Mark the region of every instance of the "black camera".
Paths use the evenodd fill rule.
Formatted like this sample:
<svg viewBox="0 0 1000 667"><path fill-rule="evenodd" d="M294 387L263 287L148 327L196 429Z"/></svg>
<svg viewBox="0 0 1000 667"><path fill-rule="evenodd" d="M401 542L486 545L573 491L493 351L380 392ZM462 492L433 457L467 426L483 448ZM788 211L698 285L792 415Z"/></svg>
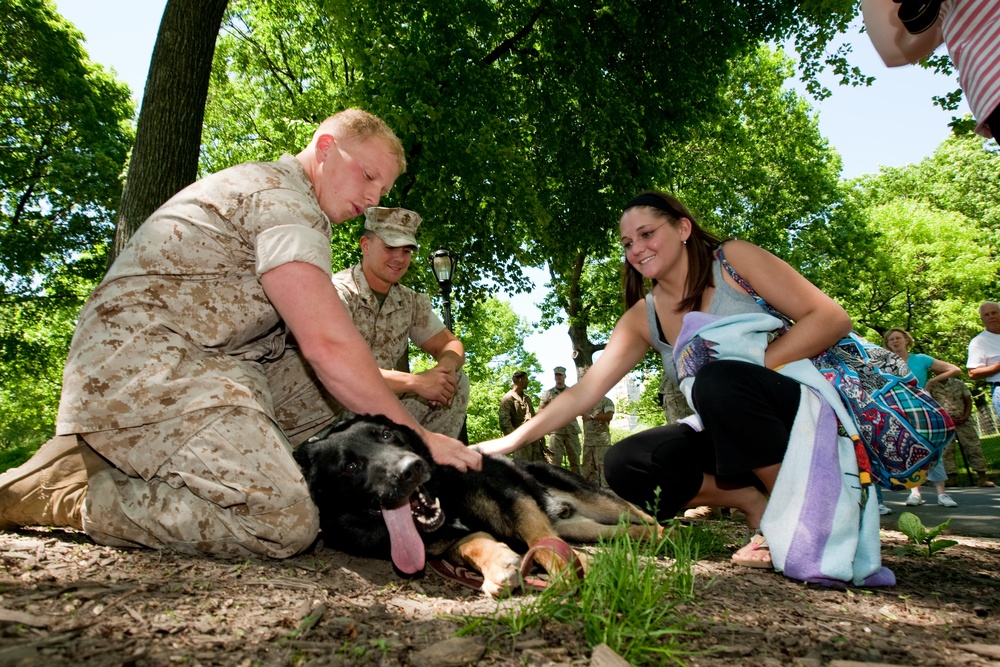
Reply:
<svg viewBox="0 0 1000 667"><path fill-rule="evenodd" d="M893 0L899 4L898 16L906 30L912 34L919 34L930 28L936 20L943 0Z"/></svg>

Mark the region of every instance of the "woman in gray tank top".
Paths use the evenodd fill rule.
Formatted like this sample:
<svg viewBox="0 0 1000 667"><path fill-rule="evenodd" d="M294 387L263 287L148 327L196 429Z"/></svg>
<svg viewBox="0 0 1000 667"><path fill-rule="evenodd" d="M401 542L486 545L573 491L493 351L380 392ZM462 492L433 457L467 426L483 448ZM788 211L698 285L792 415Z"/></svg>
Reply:
<svg viewBox="0 0 1000 667"><path fill-rule="evenodd" d="M570 421L595 402L639 363L651 347L660 352L667 375L677 378L672 353L685 314L697 311L724 316L760 312L760 307L736 281L740 277L795 325L765 348L764 365L722 359L705 364L695 376L692 400L704 426L700 431L682 422L643 431L616 443L605 457L605 477L615 493L641 507L654 506L659 520L668 520L681 509L705 505L738 508L746 514L749 528L757 529L782 462L799 403L800 385L772 369L821 353L849 332L852 324L844 309L776 256L747 242L735 240L724 243L700 227L692 214L675 197L659 192L645 192L628 202L620 221L620 237L625 255L627 308L600 357L577 384L564 392L534 419L504 437L477 446L484 453L507 453ZM753 567L770 567L770 554L760 533L733 555L734 562ZM721 269L728 263L736 278Z"/></svg>

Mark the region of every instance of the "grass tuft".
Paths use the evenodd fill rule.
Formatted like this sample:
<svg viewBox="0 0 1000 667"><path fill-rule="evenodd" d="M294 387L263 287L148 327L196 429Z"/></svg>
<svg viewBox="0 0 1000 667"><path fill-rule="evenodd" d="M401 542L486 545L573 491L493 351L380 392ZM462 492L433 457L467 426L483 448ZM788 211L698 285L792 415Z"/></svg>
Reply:
<svg viewBox="0 0 1000 667"><path fill-rule="evenodd" d="M481 617L459 617L464 625L459 634L486 634L490 642L513 640L519 635L553 621L564 623L580 632L589 647L604 643L630 663L638 667L669 662L684 665L682 657L692 654L683 648L682 641L685 636L695 634L690 629L692 618L678 607L694 595L694 563L698 560L699 546L704 532L671 521L658 541L634 540L624 534L601 541L594 551L586 577L581 581L560 580L544 590L516 605L499 605L492 615Z"/></svg>

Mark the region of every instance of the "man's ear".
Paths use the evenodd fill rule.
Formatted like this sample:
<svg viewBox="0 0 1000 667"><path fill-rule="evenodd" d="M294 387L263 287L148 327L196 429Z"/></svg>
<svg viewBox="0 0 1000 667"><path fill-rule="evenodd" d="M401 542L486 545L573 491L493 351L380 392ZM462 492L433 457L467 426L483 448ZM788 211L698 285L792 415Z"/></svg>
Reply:
<svg viewBox="0 0 1000 667"><path fill-rule="evenodd" d="M336 149L336 138L331 134L325 133L318 136L316 142L317 160L325 160L328 156L330 150Z"/></svg>

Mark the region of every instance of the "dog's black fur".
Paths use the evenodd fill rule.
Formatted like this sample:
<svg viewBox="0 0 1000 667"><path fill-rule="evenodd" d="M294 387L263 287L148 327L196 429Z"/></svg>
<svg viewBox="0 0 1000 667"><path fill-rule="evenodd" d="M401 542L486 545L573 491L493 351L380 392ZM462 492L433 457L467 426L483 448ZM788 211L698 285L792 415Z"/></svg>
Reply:
<svg viewBox="0 0 1000 667"><path fill-rule="evenodd" d="M357 417L338 426L323 439L304 443L294 452L320 513L322 535L325 544L353 554L392 559L401 574L412 575L423 568L422 556L415 566L398 565L383 509L409 507L429 557L461 559L484 574L488 581L483 588L491 594L515 584L519 557L497 539L522 552L547 536L590 542L619 531L622 516L632 521L627 530L637 537L657 534L656 520L615 495L566 470L543 463L512 462L505 457L484 456L481 471L460 472L452 467L435 465L423 440L412 430L379 415ZM546 569L566 563L538 560Z"/></svg>

